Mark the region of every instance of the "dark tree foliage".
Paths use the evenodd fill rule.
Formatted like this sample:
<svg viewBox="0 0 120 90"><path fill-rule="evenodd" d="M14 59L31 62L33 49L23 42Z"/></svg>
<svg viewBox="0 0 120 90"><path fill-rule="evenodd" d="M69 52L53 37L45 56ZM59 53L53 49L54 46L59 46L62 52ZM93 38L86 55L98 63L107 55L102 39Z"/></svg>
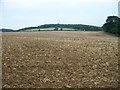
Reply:
<svg viewBox="0 0 120 90"><path fill-rule="evenodd" d="M20 29L18 31L23 31L28 29L41 29L41 28L60 28L60 30L63 30L63 28L70 28L70 29L75 29L77 31L81 30L82 31L84 30L84 31L101 31L101 27L97 27L97 26L91 26L91 25L83 25L83 24L44 24L44 25L40 25L36 27L25 27L25 28ZM62 29L61 29L62 28Z"/></svg>
<svg viewBox="0 0 120 90"><path fill-rule="evenodd" d="M120 18L119 18L116 16L112 17L114 16L109 16L106 21L106 22L102 27L103 31L109 33L113 34L117 36L120 36Z"/></svg>
<svg viewBox="0 0 120 90"><path fill-rule="evenodd" d="M0 28L0 32L17 32L17 30L9 29L2 28L1 30Z"/></svg>
<svg viewBox="0 0 120 90"><path fill-rule="evenodd" d="M78 30L76 29L80 30L93 31L101 31L101 28L96 26L87 25L79 24L46 24L38 26L41 28L56 28L54 27L61 28L68 28L75 29Z"/></svg>
<svg viewBox="0 0 120 90"><path fill-rule="evenodd" d="M117 30L119 36L120 34L120 17L117 24Z"/></svg>
<svg viewBox="0 0 120 90"><path fill-rule="evenodd" d="M54 31L58 31L58 28L55 28Z"/></svg>
<svg viewBox="0 0 120 90"><path fill-rule="evenodd" d="M63 31L63 28L60 28L60 31Z"/></svg>
<svg viewBox="0 0 120 90"><path fill-rule="evenodd" d="M30 29L36 29L40 27L26 27L21 29L17 30L19 31L22 31Z"/></svg>

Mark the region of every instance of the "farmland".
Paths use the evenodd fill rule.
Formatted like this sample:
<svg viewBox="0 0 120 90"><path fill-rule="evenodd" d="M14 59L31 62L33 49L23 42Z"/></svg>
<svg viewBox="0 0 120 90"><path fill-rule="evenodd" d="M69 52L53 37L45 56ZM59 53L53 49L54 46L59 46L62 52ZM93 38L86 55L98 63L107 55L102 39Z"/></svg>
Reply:
<svg viewBox="0 0 120 90"><path fill-rule="evenodd" d="M108 35L102 32L97 32L71 31L43 31L39 32L7 32L2 34L2 79L3 87L8 88L51 88L57 88L63 87L71 88L69 87L75 88L96 87L117 87L118 85L118 46L118 38L114 36Z"/></svg>

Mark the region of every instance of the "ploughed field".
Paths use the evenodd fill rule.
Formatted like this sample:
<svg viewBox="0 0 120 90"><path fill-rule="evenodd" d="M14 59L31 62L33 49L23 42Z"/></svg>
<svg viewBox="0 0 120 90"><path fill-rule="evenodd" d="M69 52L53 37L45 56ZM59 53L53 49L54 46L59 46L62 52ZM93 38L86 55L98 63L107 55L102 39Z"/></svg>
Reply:
<svg viewBox="0 0 120 90"><path fill-rule="evenodd" d="M74 31L43 31L39 32L18 32L2 33L2 83L2 87L9 88L79 88L92 87L96 88L101 87L117 87L118 85L118 38L113 36L108 35L102 32L94 32Z"/></svg>

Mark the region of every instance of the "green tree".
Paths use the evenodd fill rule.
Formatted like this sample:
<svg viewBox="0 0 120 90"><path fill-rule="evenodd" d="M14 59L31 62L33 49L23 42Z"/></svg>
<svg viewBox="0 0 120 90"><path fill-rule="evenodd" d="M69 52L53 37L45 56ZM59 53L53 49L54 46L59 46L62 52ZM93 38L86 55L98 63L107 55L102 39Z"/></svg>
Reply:
<svg viewBox="0 0 120 90"><path fill-rule="evenodd" d="M55 28L54 31L58 31L58 28Z"/></svg>
<svg viewBox="0 0 120 90"><path fill-rule="evenodd" d="M114 18L113 18L113 16L111 16L107 18L106 23L102 26L102 28L104 32L111 33L111 34L115 34L116 36L119 36L120 35L120 18L116 16L114 16ZM113 22L113 20L116 20ZM111 19L109 20L109 19ZM115 18L115 19L114 19ZM108 22L109 21L109 22Z"/></svg>
<svg viewBox="0 0 120 90"><path fill-rule="evenodd" d="M60 28L60 31L63 31L63 28Z"/></svg>

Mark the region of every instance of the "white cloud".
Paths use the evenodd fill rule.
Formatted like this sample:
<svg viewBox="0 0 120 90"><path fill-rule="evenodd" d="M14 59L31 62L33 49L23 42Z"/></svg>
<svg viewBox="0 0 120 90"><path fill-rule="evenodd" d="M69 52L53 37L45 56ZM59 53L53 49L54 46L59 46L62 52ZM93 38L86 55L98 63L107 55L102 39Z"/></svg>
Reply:
<svg viewBox="0 0 120 90"><path fill-rule="evenodd" d="M20 8L24 8L31 9L39 7L43 8L44 7L48 8L52 6L53 7L54 6L56 8L61 5L62 6L66 7L69 6L73 7L76 6L84 6L82 5L87 6L89 4L97 4L101 3L99 4L104 3L109 3L107 4L112 3L116 3L120 0L1 0L1 1L5 7Z"/></svg>
<svg viewBox="0 0 120 90"><path fill-rule="evenodd" d="M33 25L31 26L47 23L54 23L58 22L63 23L85 23L90 24L101 25L105 20L108 15L117 15L117 2L120 0L0 0L0 5L2 2L2 6L4 6L4 23L3 21L4 26L9 27L17 28L26 26ZM1 7L0 9L1 11Z"/></svg>
<svg viewBox="0 0 120 90"><path fill-rule="evenodd" d="M4 6L12 7L16 7L17 9L17 7L26 8L31 8L31 9L35 7L39 7L37 6L42 7L43 6L48 7L53 6L57 7L58 4L58 6L61 5L66 6L64 5L68 6L72 6L71 7L75 5L79 5L78 6L85 4L83 5L87 6L87 4L91 4L92 2L92 4L107 3L116 3L120 0L1 0L2 3L4 3Z"/></svg>
<svg viewBox="0 0 120 90"><path fill-rule="evenodd" d="M117 2L120 0L1 0L2 2L15 3L15 4L28 5L38 4L47 3L67 3L65 4L70 3L94 3L95 1L95 3L108 2L106 3L111 2Z"/></svg>

